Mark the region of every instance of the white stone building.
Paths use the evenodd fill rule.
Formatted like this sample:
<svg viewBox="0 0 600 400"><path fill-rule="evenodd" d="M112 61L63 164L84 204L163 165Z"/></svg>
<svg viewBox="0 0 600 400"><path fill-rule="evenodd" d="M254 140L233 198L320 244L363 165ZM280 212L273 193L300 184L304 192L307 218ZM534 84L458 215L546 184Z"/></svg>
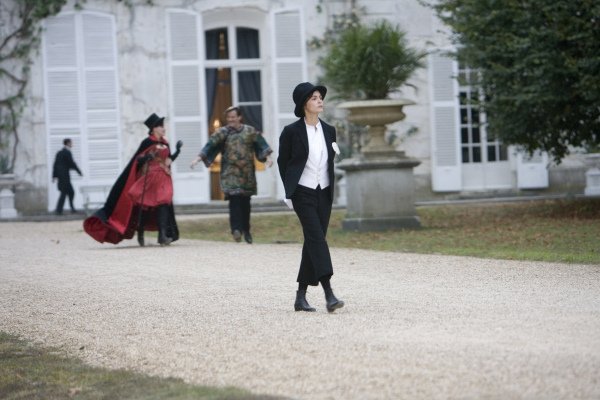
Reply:
<svg viewBox="0 0 600 400"><path fill-rule="evenodd" d="M133 0L131 7L122 1L88 0L78 12L70 1L58 15L44 21L45 30L39 54L35 55L27 91L28 105L20 124L21 139L15 171L21 182L16 191L16 207L23 213L54 209L58 194L55 184L51 184L52 162L65 137L72 138L74 157L85 176L73 175L77 206L81 207L80 187L95 185L111 185L148 131L142 123L151 112L166 117L167 139L172 143L183 139L184 147L173 168L176 205L205 204L217 197L211 186L211 172L203 167L190 170L189 164L203 146L225 107L234 104L245 106L247 120L260 128L277 156L278 138L283 126L294 121L292 91L296 84L303 81L316 82L320 74L316 61L321 52L307 47L307 39L323 34L333 14L348 13L352 0L156 0L150 5L144 0ZM477 195L519 194L526 190L582 193L584 182L584 164L576 157L567 158L559 167L549 166L545 156L528 161L485 135L485 130L476 126L481 116L459 105L459 96L471 96L470 87L460 87L450 76L465 72L453 61L435 54L428 57L428 67L418 72L411 81L419 90L407 89L396 96L414 101L416 105L404 108L408 118L390 127L398 132L417 131L398 146L408 155L422 162L415 170L417 200ZM385 18L407 30L411 45L428 50L449 48L450 42L440 22L416 0L357 0L355 6L367 8L362 22ZM284 196L276 167L258 172L259 198L277 200ZM326 108L334 105L326 101Z"/></svg>

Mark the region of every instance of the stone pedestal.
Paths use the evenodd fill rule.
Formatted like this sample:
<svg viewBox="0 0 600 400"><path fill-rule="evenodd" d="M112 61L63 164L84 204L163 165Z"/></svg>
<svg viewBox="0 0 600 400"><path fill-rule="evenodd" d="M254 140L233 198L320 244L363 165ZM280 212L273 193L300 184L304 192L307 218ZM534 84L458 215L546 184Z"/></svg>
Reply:
<svg viewBox="0 0 600 400"><path fill-rule="evenodd" d="M586 173L586 186L584 192L585 196L600 196L600 169L596 168L590 168Z"/></svg>
<svg viewBox="0 0 600 400"><path fill-rule="evenodd" d="M374 157L373 152L370 158L352 159L344 160L336 166L346 172L345 178L347 182L347 199L346 216L342 223L344 230L375 231L415 229L420 228L420 219L416 214L416 210L414 206L414 181L413 168L419 165L420 161L404 156L403 152L396 152L393 156L387 151L384 157Z"/></svg>
<svg viewBox="0 0 600 400"><path fill-rule="evenodd" d="M12 190L12 186L16 184L16 176L13 174L4 174L0 176L0 219L12 219L17 218L18 214L14 206L14 194Z"/></svg>
<svg viewBox="0 0 600 400"><path fill-rule="evenodd" d="M336 182L336 186L337 185L335 190L337 194L335 202L339 206L347 206L347 192L346 188L347 184L347 180L345 176L345 171L341 170L336 167L336 176L341 175L343 176Z"/></svg>
<svg viewBox="0 0 600 400"><path fill-rule="evenodd" d="M344 230L375 231L415 229L420 227L420 219L416 214L414 203L414 181L413 168L419 165L420 161L405 156L403 152L397 151L384 140L386 125L404 119L403 106L416 104L410 100L396 99L352 101L339 104L338 108L349 110L348 121L367 126L371 138L367 146L362 148L360 158L344 160L337 167L345 171L346 189L347 195L346 216L342 224Z"/></svg>
<svg viewBox="0 0 600 400"><path fill-rule="evenodd" d="M586 173L586 186L583 193L587 196L600 196L600 153L585 154L586 163L589 168Z"/></svg>

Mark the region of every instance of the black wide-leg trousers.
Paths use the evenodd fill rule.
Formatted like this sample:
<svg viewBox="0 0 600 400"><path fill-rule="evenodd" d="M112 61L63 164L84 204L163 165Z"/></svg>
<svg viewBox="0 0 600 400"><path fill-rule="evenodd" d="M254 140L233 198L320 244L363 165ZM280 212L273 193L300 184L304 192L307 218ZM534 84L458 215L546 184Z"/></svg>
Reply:
<svg viewBox="0 0 600 400"><path fill-rule="evenodd" d="M250 215L251 211L250 196L240 195L229 195L229 207L230 223L231 233L237 230L241 232L250 232Z"/></svg>
<svg viewBox="0 0 600 400"><path fill-rule="evenodd" d="M321 278L326 277L331 277L333 274L332 262L328 245L326 241L326 235L331 214L332 206L329 187L322 189L318 185L317 189L312 189L298 185L292 197L293 206L303 228L304 240L302 251L302 258L298 275L297 282L301 284L308 285L317 286Z"/></svg>

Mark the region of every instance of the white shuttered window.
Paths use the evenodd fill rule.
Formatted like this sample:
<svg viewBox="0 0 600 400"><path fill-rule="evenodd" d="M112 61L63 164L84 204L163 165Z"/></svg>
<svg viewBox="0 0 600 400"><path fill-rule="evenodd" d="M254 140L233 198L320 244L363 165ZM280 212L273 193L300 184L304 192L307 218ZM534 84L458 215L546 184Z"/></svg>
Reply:
<svg viewBox="0 0 600 400"><path fill-rule="evenodd" d="M275 100L277 120L276 129L279 133L284 126L296 120L293 112L295 107L292 97L293 90L297 84L306 81L306 62L304 32L302 28L301 10L286 10L273 12L272 17L274 34L272 36L274 53L275 91Z"/></svg>
<svg viewBox="0 0 600 400"><path fill-rule="evenodd" d="M173 10L167 12L168 55L170 92L170 112L167 119L170 131L168 135L173 151L176 141L180 140L184 142L180 156L172 166L174 181L174 203L179 204L188 204L205 203L209 201L209 179L208 170L199 164L193 171L189 167L189 161L195 158L206 141L208 135L206 126L204 96L203 48L200 34L202 30L201 19L197 13L184 10Z"/></svg>
<svg viewBox="0 0 600 400"><path fill-rule="evenodd" d="M75 199L76 207L81 207L81 197L78 189L83 185L111 185L121 171L120 116L116 42L114 17L106 14L83 12L62 14L46 20L43 40L48 171L51 180L52 168L56 152L62 148L64 138L71 138L73 142L73 157L85 176L81 177L72 172L72 181L76 194ZM54 185L49 185L48 209L53 211L59 193Z"/></svg>
<svg viewBox="0 0 600 400"><path fill-rule="evenodd" d="M274 82L275 128L277 135L282 131L283 127L297 120L294 111L295 105L293 101L292 94L296 85L307 80L306 56L305 52L306 44L303 26L302 13L300 9L280 10L271 14L273 34L271 35L272 39ZM282 185L279 181L278 190L278 197L282 199L284 192ZM279 143L271 143L274 148Z"/></svg>
<svg viewBox="0 0 600 400"><path fill-rule="evenodd" d="M458 83L454 78L457 74L457 63L450 58L437 54L429 55L430 90L431 106L432 148L432 187L434 191L461 191L461 171L458 110Z"/></svg>

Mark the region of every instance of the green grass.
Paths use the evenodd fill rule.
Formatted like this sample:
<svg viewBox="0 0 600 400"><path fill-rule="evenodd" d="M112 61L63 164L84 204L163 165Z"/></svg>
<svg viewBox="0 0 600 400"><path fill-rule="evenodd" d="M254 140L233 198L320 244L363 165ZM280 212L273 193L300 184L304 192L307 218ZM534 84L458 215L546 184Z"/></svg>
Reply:
<svg viewBox="0 0 600 400"><path fill-rule="evenodd" d="M0 331L0 399L6 400L27 399L40 399L49 400L73 398L87 400L104 399L108 400L119 399L163 399L176 400L191 399L214 400L267 400L284 399L280 397L254 395L241 389L232 387L220 388L205 386L195 386L184 383L181 379L153 377L125 370L114 370L92 367L73 357L68 357L59 349L34 346L29 342Z"/></svg>
<svg viewBox="0 0 600 400"><path fill-rule="evenodd" d="M501 259L545 261L571 263L600 264L600 198L583 199L544 200L520 202L418 207L417 212L421 219L422 229L410 231L367 232L363 233L342 230L343 211L333 211L327 238L330 247L353 248L414 253L456 255ZM251 222L254 243L303 242L302 229L294 213L253 215ZM222 241L231 241L228 219L222 217L178 222L181 236L187 238Z"/></svg>

